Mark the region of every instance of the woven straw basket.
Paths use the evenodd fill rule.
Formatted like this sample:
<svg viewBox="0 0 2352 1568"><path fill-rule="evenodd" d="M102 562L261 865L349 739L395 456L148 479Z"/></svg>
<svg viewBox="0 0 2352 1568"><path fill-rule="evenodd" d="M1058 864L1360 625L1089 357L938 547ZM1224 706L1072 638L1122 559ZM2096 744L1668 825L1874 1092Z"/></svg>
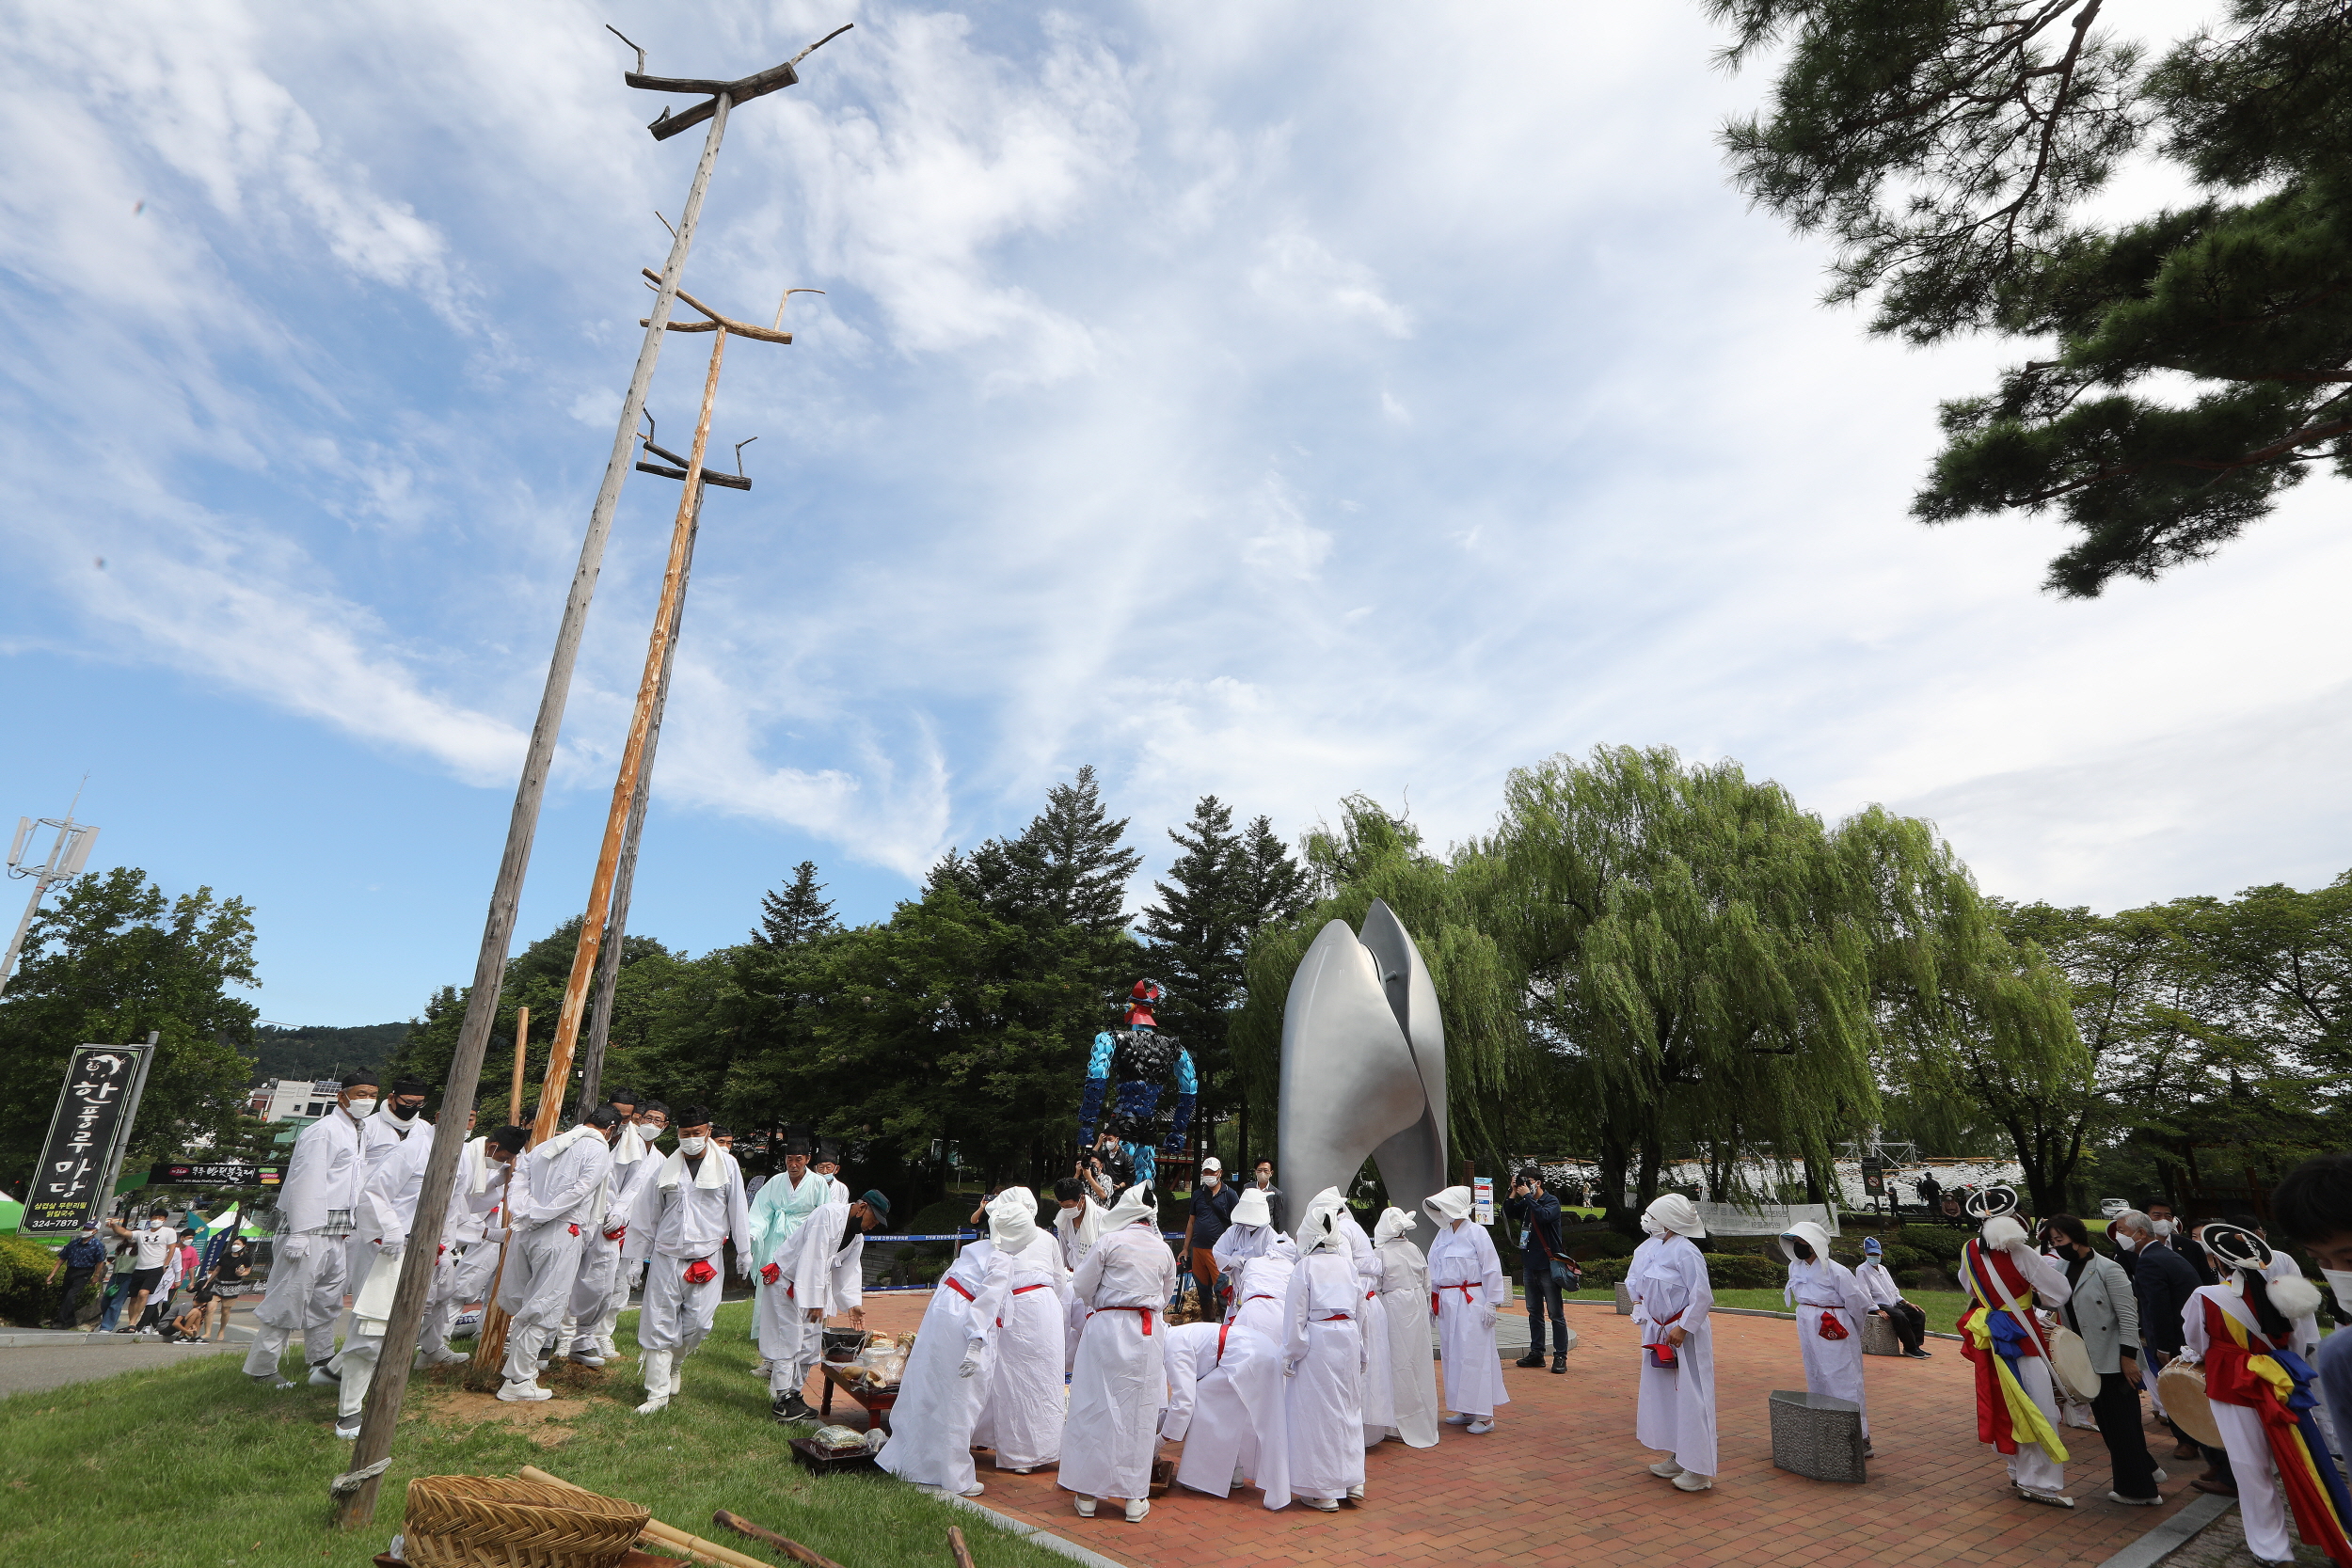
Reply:
<svg viewBox="0 0 2352 1568"><path fill-rule="evenodd" d="M404 1559L421 1568L614 1568L644 1528L650 1512L627 1502L587 1492L514 1478L458 1475L416 1478L409 1482L404 1519Z"/></svg>

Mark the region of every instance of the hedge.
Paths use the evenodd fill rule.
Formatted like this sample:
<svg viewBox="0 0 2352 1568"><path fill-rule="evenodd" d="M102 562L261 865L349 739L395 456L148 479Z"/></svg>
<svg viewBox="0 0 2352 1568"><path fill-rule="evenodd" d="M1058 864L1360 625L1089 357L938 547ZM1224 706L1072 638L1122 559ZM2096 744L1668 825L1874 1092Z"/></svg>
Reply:
<svg viewBox="0 0 2352 1568"><path fill-rule="evenodd" d="M48 1275L56 1262L57 1254L46 1246L16 1235L0 1235L0 1321L14 1326L41 1326L53 1316L61 1288L46 1284Z"/></svg>

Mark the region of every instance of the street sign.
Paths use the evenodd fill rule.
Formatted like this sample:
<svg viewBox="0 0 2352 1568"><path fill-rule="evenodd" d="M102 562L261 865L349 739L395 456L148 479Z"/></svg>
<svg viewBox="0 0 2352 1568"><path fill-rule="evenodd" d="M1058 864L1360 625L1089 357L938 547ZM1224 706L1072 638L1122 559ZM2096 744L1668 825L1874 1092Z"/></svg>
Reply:
<svg viewBox="0 0 2352 1568"><path fill-rule="evenodd" d="M206 1163L160 1163L150 1167L149 1185L197 1185L220 1188L276 1188L281 1183L285 1167L282 1164L264 1164L244 1160L228 1160Z"/></svg>
<svg viewBox="0 0 2352 1568"><path fill-rule="evenodd" d="M1475 1177L1473 1180L1473 1223L1483 1226L1494 1224L1493 1179L1489 1177Z"/></svg>
<svg viewBox="0 0 2352 1568"><path fill-rule="evenodd" d="M73 1051L43 1150L28 1188L20 1230L24 1235L68 1234L95 1222L105 1212L155 1049L152 1044L120 1045L84 1044Z"/></svg>

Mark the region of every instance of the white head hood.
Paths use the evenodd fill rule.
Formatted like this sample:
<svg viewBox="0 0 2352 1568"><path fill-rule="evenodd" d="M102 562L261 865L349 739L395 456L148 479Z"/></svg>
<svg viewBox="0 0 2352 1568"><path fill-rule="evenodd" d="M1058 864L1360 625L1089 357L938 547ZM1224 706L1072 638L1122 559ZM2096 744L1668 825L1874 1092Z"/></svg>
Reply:
<svg viewBox="0 0 2352 1568"><path fill-rule="evenodd" d="M1034 1193L1026 1187L1015 1186L1003 1189L988 1207L991 1241L999 1251L1016 1255L1041 1233L1035 1222L1037 1201Z"/></svg>
<svg viewBox="0 0 2352 1568"><path fill-rule="evenodd" d="M1644 1212L1645 1221L1654 1221L1662 1230L1692 1238L1703 1238L1707 1234L1694 1203L1684 1195L1670 1193L1656 1198Z"/></svg>
<svg viewBox="0 0 2352 1568"><path fill-rule="evenodd" d="M1296 1241L1300 1253L1309 1254L1324 1250L1346 1250L1346 1239L1335 1224L1340 1211L1337 1206L1311 1205L1307 1214L1298 1227Z"/></svg>
<svg viewBox="0 0 2352 1568"><path fill-rule="evenodd" d="M1423 1209L1445 1228L1454 1221L1467 1218L1473 1210L1474 1196L1471 1187L1456 1185L1423 1199Z"/></svg>
<svg viewBox="0 0 2352 1568"><path fill-rule="evenodd" d="M1308 1202L1295 1227L1295 1235L1302 1251L1311 1251L1314 1247L1309 1239L1310 1227L1319 1222L1327 1223L1335 1212L1344 1208L1344 1202L1337 1186L1328 1186L1314 1194Z"/></svg>
<svg viewBox="0 0 2352 1568"><path fill-rule="evenodd" d="M1792 1237L1802 1240L1811 1250L1815 1260L1827 1261L1830 1258L1828 1235L1817 1222L1802 1220L1782 1233L1780 1243L1784 1256L1792 1261L1796 1261L1796 1253L1787 1243Z"/></svg>
<svg viewBox="0 0 2352 1568"><path fill-rule="evenodd" d="M1417 1216L1403 1209L1391 1206L1385 1211L1376 1223L1373 1238L1375 1244L1382 1244L1389 1241L1404 1237L1417 1225Z"/></svg>
<svg viewBox="0 0 2352 1568"><path fill-rule="evenodd" d="M1105 1217L1104 1231L1117 1230L1129 1225L1148 1220L1157 1225L1157 1209L1149 1183L1138 1182L1122 1191Z"/></svg>
<svg viewBox="0 0 2352 1568"><path fill-rule="evenodd" d="M1984 1221L1980 1231L1983 1243L1990 1247L2004 1250L2025 1243L2028 1238L2022 1224L2008 1214L1999 1214Z"/></svg>
<svg viewBox="0 0 2352 1568"><path fill-rule="evenodd" d="M1255 1187L1248 1187L1241 1190L1229 1222L1234 1226L1266 1227L1272 1223L1270 1206L1264 1192Z"/></svg>

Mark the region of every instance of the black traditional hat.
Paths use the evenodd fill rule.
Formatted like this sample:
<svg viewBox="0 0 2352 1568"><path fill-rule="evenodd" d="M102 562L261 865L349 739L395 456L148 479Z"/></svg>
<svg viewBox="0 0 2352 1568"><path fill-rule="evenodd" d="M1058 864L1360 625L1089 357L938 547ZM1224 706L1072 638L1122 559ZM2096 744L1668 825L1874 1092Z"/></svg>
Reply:
<svg viewBox="0 0 2352 1568"><path fill-rule="evenodd" d="M1971 1193L1966 1200L1965 1211L1970 1217L1980 1220L2012 1215L2020 1209L2020 1199L2014 1189L2005 1184L1996 1184L1978 1189Z"/></svg>
<svg viewBox="0 0 2352 1568"><path fill-rule="evenodd" d="M2242 1227L2225 1223L2214 1223L2203 1227L2198 1233L2198 1238L2216 1260L2233 1268L2265 1270L2271 1264L2273 1255L2266 1243L2259 1235Z"/></svg>

